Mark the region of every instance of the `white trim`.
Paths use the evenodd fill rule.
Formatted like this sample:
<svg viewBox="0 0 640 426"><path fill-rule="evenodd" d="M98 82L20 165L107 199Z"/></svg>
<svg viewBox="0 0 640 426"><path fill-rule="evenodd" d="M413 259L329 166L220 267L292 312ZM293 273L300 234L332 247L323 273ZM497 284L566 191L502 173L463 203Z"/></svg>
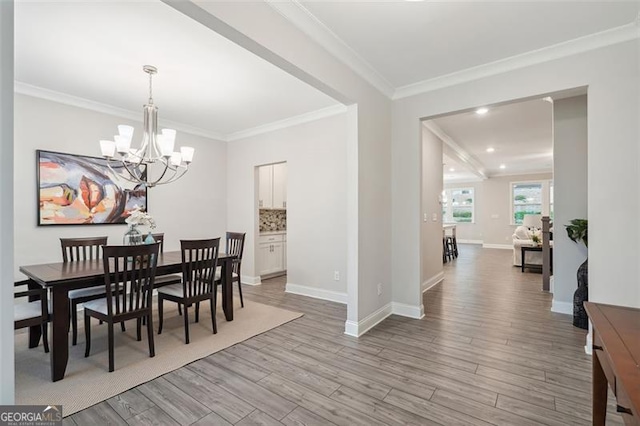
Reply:
<svg viewBox="0 0 640 426"><path fill-rule="evenodd" d="M38 98L106 114L127 119L141 123L143 115L141 111L133 111L98 102L36 86L18 81L14 81L14 92L24 95ZM207 130L172 121L161 119L162 126L174 128L176 130L195 135L218 140L225 141L225 136L220 133Z"/></svg>
<svg viewBox="0 0 640 426"><path fill-rule="evenodd" d="M513 245L503 244L487 244L483 243L481 248L497 249L513 250Z"/></svg>
<svg viewBox="0 0 640 426"><path fill-rule="evenodd" d="M242 284L251 285L253 286L262 284L260 276L249 276L243 275L242 274L241 279Z"/></svg>
<svg viewBox="0 0 640 426"><path fill-rule="evenodd" d="M457 243L460 244L474 244L481 245L483 244L483 240L471 240L461 239L457 239Z"/></svg>
<svg viewBox="0 0 640 426"><path fill-rule="evenodd" d="M286 19L320 45L324 48L331 54L343 63L387 97L391 98L394 93L394 86L382 76L379 72L300 3L296 0L284 2L280 0L265 0L269 5Z"/></svg>
<svg viewBox="0 0 640 426"><path fill-rule="evenodd" d="M287 283L285 288L285 292L314 298L319 299L326 300L338 303L345 304L347 303L347 293L331 291L319 288L295 284L291 283Z"/></svg>
<svg viewBox="0 0 640 426"><path fill-rule="evenodd" d="M423 282L421 286L421 293L423 293L444 280L444 271L440 272L434 276Z"/></svg>
<svg viewBox="0 0 640 426"><path fill-rule="evenodd" d="M397 88L392 99L396 100L475 80L523 68L557 59L640 38L638 27L640 19L636 18L635 22L604 31L592 34L499 60L415 83Z"/></svg>
<svg viewBox="0 0 640 426"><path fill-rule="evenodd" d="M395 302L392 302L392 312L393 314L411 318L416 319L422 319L424 316L424 305L412 305Z"/></svg>
<svg viewBox="0 0 640 426"><path fill-rule="evenodd" d="M552 304L551 311L553 312L571 315L573 314L573 304L569 302L564 302L558 301L554 299L552 300Z"/></svg>
<svg viewBox="0 0 640 426"><path fill-rule="evenodd" d="M392 314L392 304L389 303L366 317L362 320L357 322L347 320L345 323L345 334L356 337L360 337Z"/></svg>
<svg viewBox="0 0 640 426"><path fill-rule="evenodd" d="M270 132L309 122L346 112L347 111L347 107L341 104L337 104L324 108L273 122L251 128L226 135L224 140L233 141L246 138L257 135Z"/></svg>
<svg viewBox="0 0 640 426"><path fill-rule="evenodd" d="M471 172L479 178L483 180L488 178L486 171L482 163L465 150L464 148L455 141L434 122L432 121L423 121L423 125L440 139L442 140L446 147L450 148L445 153L457 159L464 164L466 164Z"/></svg>

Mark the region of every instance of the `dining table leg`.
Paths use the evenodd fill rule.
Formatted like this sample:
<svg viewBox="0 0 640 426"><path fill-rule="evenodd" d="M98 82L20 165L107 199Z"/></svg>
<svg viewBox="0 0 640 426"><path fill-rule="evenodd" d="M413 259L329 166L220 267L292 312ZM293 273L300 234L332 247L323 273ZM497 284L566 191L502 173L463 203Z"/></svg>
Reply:
<svg viewBox="0 0 640 426"><path fill-rule="evenodd" d="M29 348L34 348L39 346L42 333L42 328L40 325L36 325L29 328ZM30 279L27 285L29 290L37 290L43 288L39 284L34 281ZM29 296L29 302L32 302L40 298L37 296Z"/></svg>
<svg viewBox="0 0 640 426"><path fill-rule="evenodd" d="M222 273L223 277L222 282L222 305L226 320L229 321L233 321L234 316L233 307L233 294L232 269L233 258L226 258L222 266Z"/></svg>
<svg viewBox="0 0 640 426"><path fill-rule="evenodd" d="M52 290L53 302L52 337L52 342L50 350L52 382L63 380L68 362L69 350L68 328L69 320L69 311L70 307L68 295L68 290L63 288L56 288L54 285Z"/></svg>

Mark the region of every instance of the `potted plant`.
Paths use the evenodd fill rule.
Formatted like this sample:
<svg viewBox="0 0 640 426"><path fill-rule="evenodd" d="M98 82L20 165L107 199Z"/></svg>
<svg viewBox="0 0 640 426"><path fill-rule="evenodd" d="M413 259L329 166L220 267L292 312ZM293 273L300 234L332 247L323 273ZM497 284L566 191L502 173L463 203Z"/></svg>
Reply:
<svg viewBox="0 0 640 426"><path fill-rule="evenodd" d="M577 271L577 275L578 287L574 293L573 310L573 325L583 329L588 329L588 317L584 308L584 301L588 301L588 257L580 266ZM565 225L568 237L573 241L577 243L583 242L586 248L588 245L588 221L585 219L574 219L570 221L570 225Z"/></svg>

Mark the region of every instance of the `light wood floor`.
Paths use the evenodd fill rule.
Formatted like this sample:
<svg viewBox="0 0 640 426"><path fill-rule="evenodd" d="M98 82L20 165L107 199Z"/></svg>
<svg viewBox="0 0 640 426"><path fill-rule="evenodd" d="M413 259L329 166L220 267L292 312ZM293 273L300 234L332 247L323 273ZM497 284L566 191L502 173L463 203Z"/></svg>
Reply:
<svg viewBox="0 0 640 426"><path fill-rule="evenodd" d="M511 251L462 246L459 259L445 265L445 281L424 294L426 316L421 321L392 316L359 340L343 335L346 309L343 305L283 293L285 278L276 278L256 287L244 286L246 303L255 301L304 312L304 317L182 368L65 419L66 424L91 425L95 424L302 425L563 425L590 425L590 358L584 354L585 332L571 326L571 317L550 312L551 296L540 292L541 274L523 273L511 264ZM611 410L614 406L611 399L608 424L623 424Z"/></svg>

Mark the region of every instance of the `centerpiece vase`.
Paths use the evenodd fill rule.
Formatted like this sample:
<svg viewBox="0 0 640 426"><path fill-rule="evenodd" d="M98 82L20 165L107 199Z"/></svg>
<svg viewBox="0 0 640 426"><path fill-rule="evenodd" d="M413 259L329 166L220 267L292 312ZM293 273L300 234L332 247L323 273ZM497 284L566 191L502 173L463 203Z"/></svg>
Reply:
<svg viewBox="0 0 640 426"><path fill-rule="evenodd" d="M137 225L130 223L128 231L124 234L123 241L123 245L140 245L144 243L144 239L142 233L137 229Z"/></svg>
<svg viewBox="0 0 640 426"><path fill-rule="evenodd" d="M577 274L578 287L574 293L573 304L573 326L583 329L588 329L588 317L584 307L584 301L588 301L588 258L579 266Z"/></svg>

